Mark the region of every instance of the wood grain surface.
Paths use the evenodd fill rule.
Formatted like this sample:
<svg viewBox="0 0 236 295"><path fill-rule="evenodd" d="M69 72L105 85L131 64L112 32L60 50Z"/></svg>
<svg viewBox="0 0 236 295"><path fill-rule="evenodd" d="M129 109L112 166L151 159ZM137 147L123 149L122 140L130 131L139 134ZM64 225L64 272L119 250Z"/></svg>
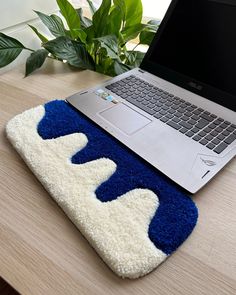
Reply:
<svg viewBox="0 0 236 295"><path fill-rule="evenodd" d="M122 279L116 276L103 262L38 181L6 139L4 128L7 121L20 112L56 98L63 98L80 90L105 80L108 77L89 71L75 71L60 63L51 60L44 68L27 78L23 78L24 69L21 67L0 76L0 277L7 281L21 294L58 294L107 294L131 295L144 294L159 294L163 295L172 294L208 294L236 294L236 160L231 161L208 185L192 198L199 208L199 219L196 228L184 244L160 266L150 274L140 279L134 280Z"/></svg>

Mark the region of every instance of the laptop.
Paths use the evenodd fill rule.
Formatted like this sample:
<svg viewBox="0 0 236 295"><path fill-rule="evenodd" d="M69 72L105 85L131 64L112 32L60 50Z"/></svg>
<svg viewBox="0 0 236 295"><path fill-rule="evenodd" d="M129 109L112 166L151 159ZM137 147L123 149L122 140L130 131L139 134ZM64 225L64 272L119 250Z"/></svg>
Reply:
<svg viewBox="0 0 236 295"><path fill-rule="evenodd" d="M236 154L236 4L236 0L173 0L139 68L134 69L109 80L91 89L84 90L67 98L66 101L116 138L141 157L189 192L194 194L216 175Z"/></svg>

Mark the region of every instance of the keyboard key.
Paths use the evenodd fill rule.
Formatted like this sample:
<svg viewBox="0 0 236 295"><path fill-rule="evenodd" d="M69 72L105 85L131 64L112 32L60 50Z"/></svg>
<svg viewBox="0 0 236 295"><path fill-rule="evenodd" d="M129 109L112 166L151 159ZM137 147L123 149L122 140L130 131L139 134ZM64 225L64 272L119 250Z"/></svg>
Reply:
<svg viewBox="0 0 236 295"><path fill-rule="evenodd" d="M193 114L198 115L202 112L198 109L197 109L193 111Z"/></svg>
<svg viewBox="0 0 236 295"><path fill-rule="evenodd" d="M212 141L213 144L218 145L220 142L220 140L216 138L215 137Z"/></svg>
<svg viewBox="0 0 236 295"><path fill-rule="evenodd" d="M172 114L176 113L176 111L172 109L170 109L169 108L168 113Z"/></svg>
<svg viewBox="0 0 236 295"><path fill-rule="evenodd" d="M179 123L181 121L178 117L174 117L173 120L174 122Z"/></svg>
<svg viewBox="0 0 236 295"><path fill-rule="evenodd" d="M181 121L179 124L183 127L187 128L188 130L192 128L192 125L184 121Z"/></svg>
<svg viewBox="0 0 236 295"><path fill-rule="evenodd" d="M171 126L172 127L177 130L178 130L182 127L180 126L176 123L174 121L170 121L166 123L168 124L167 125Z"/></svg>
<svg viewBox="0 0 236 295"><path fill-rule="evenodd" d="M223 130L220 126L216 128L215 131L218 131L216 132L221 133Z"/></svg>
<svg viewBox="0 0 236 295"><path fill-rule="evenodd" d="M217 133L214 129L210 134L211 135L214 137L216 137L218 135L218 131Z"/></svg>
<svg viewBox="0 0 236 295"><path fill-rule="evenodd" d="M212 143L210 143L206 145L208 148L212 150L214 147L215 149L215 145Z"/></svg>
<svg viewBox="0 0 236 295"><path fill-rule="evenodd" d="M181 117L183 115L177 111L175 114L176 117Z"/></svg>
<svg viewBox="0 0 236 295"><path fill-rule="evenodd" d="M192 112L194 109L192 105L190 107L189 105L186 109L187 111Z"/></svg>
<svg viewBox="0 0 236 295"><path fill-rule="evenodd" d="M159 101L162 103L166 103L166 99L160 99Z"/></svg>
<svg viewBox="0 0 236 295"><path fill-rule="evenodd" d="M177 105L172 105L171 108L175 110L176 110L180 107Z"/></svg>
<svg viewBox="0 0 236 295"><path fill-rule="evenodd" d="M149 103L150 102L145 100L141 102L143 105L148 105Z"/></svg>
<svg viewBox="0 0 236 295"><path fill-rule="evenodd" d="M167 96L169 95L165 94L160 95L163 97L161 98L167 99L169 97Z"/></svg>
<svg viewBox="0 0 236 295"><path fill-rule="evenodd" d="M163 105L162 108L164 110L168 110L169 108L165 105Z"/></svg>
<svg viewBox="0 0 236 295"><path fill-rule="evenodd" d="M188 118L192 117L192 113L188 111L186 111L185 114L185 116L189 117Z"/></svg>
<svg viewBox="0 0 236 295"><path fill-rule="evenodd" d="M162 117L161 119L160 117L160 121L164 122L165 123L170 120L166 117Z"/></svg>
<svg viewBox="0 0 236 295"><path fill-rule="evenodd" d="M220 127L224 129L228 127L229 124L227 124L224 122L222 123L221 123Z"/></svg>
<svg viewBox="0 0 236 295"><path fill-rule="evenodd" d="M218 119L214 121L214 124L218 125L221 124L221 121Z"/></svg>
<svg viewBox="0 0 236 295"><path fill-rule="evenodd" d="M205 145L209 142L205 139L203 139L199 141L202 145Z"/></svg>
<svg viewBox="0 0 236 295"><path fill-rule="evenodd" d="M158 119L159 119L163 116L161 114L157 113L153 115L155 116L154 117Z"/></svg>
<svg viewBox="0 0 236 295"><path fill-rule="evenodd" d="M136 99L136 101L141 102L145 99L141 97L140 97ZM132 98L135 98L133 95Z"/></svg>
<svg viewBox="0 0 236 295"><path fill-rule="evenodd" d="M234 130L235 129L231 126L229 126L226 130L230 132L233 132Z"/></svg>
<svg viewBox="0 0 236 295"><path fill-rule="evenodd" d="M184 134L189 130L187 129L183 127L183 129L182 127L179 131Z"/></svg>
<svg viewBox="0 0 236 295"><path fill-rule="evenodd" d="M145 111L151 115L155 114L157 112L155 111L152 109L151 109L139 102L138 102L135 100L129 97L128 99L127 97L127 101L128 101L134 105Z"/></svg>
<svg viewBox="0 0 236 295"><path fill-rule="evenodd" d="M166 115L168 113L164 110L162 110L158 112L162 115Z"/></svg>
<svg viewBox="0 0 236 295"><path fill-rule="evenodd" d="M231 133L229 131L225 130L221 133L224 135L227 136Z"/></svg>
<svg viewBox="0 0 236 295"><path fill-rule="evenodd" d="M150 102L152 99L152 98L146 95L142 97L145 99L145 100Z"/></svg>
<svg viewBox="0 0 236 295"><path fill-rule="evenodd" d="M207 133L211 132L213 130L211 128L207 127L206 128L205 127L203 131Z"/></svg>
<svg viewBox="0 0 236 295"><path fill-rule="evenodd" d="M199 132L199 129L195 127L191 129L192 132L197 133Z"/></svg>
<svg viewBox="0 0 236 295"><path fill-rule="evenodd" d="M215 122L211 123L208 127L212 129L215 129L217 127L218 128L216 124L213 123Z"/></svg>
<svg viewBox="0 0 236 295"><path fill-rule="evenodd" d="M178 112L182 113L182 115L185 111L185 109L180 107L178 110Z"/></svg>
<svg viewBox="0 0 236 295"><path fill-rule="evenodd" d="M212 135L208 134L205 138L206 139L209 141L211 141L214 137Z"/></svg>
<svg viewBox="0 0 236 295"><path fill-rule="evenodd" d="M174 100L173 103L175 105L180 105L182 103L178 100Z"/></svg>
<svg viewBox="0 0 236 295"><path fill-rule="evenodd" d="M185 134L189 137L192 137L195 133L191 131L189 131Z"/></svg>
<svg viewBox="0 0 236 295"><path fill-rule="evenodd" d="M226 137L222 134L219 134L217 137L217 139L222 140Z"/></svg>
<svg viewBox="0 0 236 295"><path fill-rule="evenodd" d="M172 114L167 114L166 117L170 119L171 119L175 116Z"/></svg>
<svg viewBox="0 0 236 295"><path fill-rule="evenodd" d="M194 125L198 122L192 119L191 118L188 122L189 124L193 126ZM182 118L181 117L181 119L182 119Z"/></svg>
<svg viewBox="0 0 236 295"><path fill-rule="evenodd" d="M184 114L181 118L181 120L186 121L190 120L189 119L189 117L185 115Z"/></svg>
<svg viewBox="0 0 236 295"><path fill-rule="evenodd" d="M194 115L190 118L196 121L197 121L201 118L199 116L195 115Z"/></svg>
<svg viewBox="0 0 236 295"><path fill-rule="evenodd" d="M196 135L192 138L196 141L199 141L201 138L201 136L197 135Z"/></svg>
<svg viewBox="0 0 236 295"><path fill-rule="evenodd" d="M149 108L154 109L155 105L155 104L150 103L146 106Z"/></svg>
<svg viewBox="0 0 236 295"><path fill-rule="evenodd" d="M212 122L214 119L210 116L208 112L203 112L205 113L201 113L200 116L202 118L208 121L208 122Z"/></svg>
<svg viewBox="0 0 236 295"><path fill-rule="evenodd" d="M151 115L155 114L156 112L154 110L147 107L143 105L139 106L141 109L145 111Z"/></svg>
<svg viewBox="0 0 236 295"><path fill-rule="evenodd" d="M137 101L136 100L129 96L126 98L127 101L133 104Z"/></svg>
<svg viewBox="0 0 236 295"><path fill-rule="evenodd" d="M187 110L186 109L188 106L188 104L184 102L184 103L181 104L181 108L183 108L186 112Z"/></svg>
<svg viewBox="0 0 236 295"><path fill-rule="evenodd" d="M204 137L207 133L204 131L202 131L198 133L200 135L198 136Z"/></svg>
<svg viewBox="0 0 236 295"><path fill-rule="evenodd" d="M158 112L161 111L161 108L157 106L154 108L154 111Z"/></svg>
<svg viewBox="0 0 236 295"><path fill-rule="evenodd" d="M213 151L217 153L218 154L219 154L224 150L226 149L228 145L227 144L223 142L224 143L219 144Z"/></svg>
<svg viewBox="0 0 236 295"><path fill-rule="evenodd" d="M204 129L202 128L206 127L209 123L210 122L206 120L202 118L202 120L201 118L195 126L196 127L200 129Z"/></svg>
<svg viewBox="0 0 236 295"><path fill-rule="evenodd" d="M232 134L223 141L227 144L231 144L236 138L236 134Z"/></svg>

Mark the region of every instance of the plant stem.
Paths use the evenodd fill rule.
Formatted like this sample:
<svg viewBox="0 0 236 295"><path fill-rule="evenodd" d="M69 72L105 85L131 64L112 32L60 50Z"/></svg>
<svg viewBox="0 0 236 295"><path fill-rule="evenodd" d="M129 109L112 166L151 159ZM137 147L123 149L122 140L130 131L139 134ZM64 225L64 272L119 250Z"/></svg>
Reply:
<svg viewBox="0 0 236 295"><path fill-rule="evenodd" d="M28 48L24 47L24 49L32 52L35 52L35 50Z"/></svg>
<svg viewBox="0 0 236 295"><path fill-rule="evenodd" d="M131 52L132 52L141 44L139 43L137 44L136 44L134 48L133 48Z"/></svg>
<svg viewBox="0 0 236 295"><path fill-rule="evenodd" d="M126 59L126 61L129 61L129 56L130 58L131 53L135 52L133 51L142 43L137 43L139 44L136 44L132 50L131 50Z"/></svg>

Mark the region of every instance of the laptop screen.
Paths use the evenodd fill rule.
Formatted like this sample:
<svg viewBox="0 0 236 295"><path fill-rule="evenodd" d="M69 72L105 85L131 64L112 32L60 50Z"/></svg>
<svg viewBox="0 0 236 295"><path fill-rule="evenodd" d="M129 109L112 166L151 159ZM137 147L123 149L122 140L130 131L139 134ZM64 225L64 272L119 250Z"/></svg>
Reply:
<svg viewBox="0 0 236 295"><path fill-rule="evenodd" d="M166 15L142 63L141 68L178 85L236 111L236 0L174 0L170 6Z"/></svg>

